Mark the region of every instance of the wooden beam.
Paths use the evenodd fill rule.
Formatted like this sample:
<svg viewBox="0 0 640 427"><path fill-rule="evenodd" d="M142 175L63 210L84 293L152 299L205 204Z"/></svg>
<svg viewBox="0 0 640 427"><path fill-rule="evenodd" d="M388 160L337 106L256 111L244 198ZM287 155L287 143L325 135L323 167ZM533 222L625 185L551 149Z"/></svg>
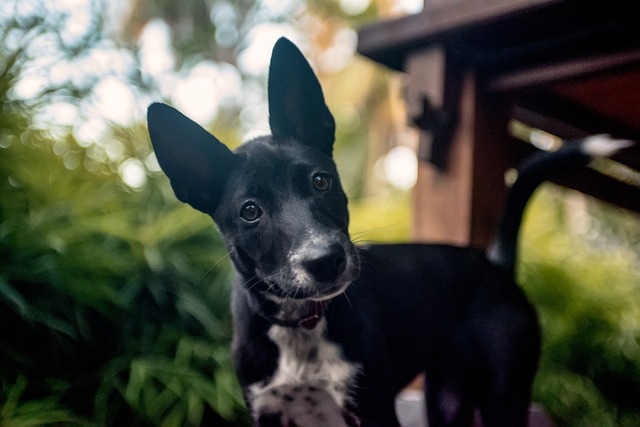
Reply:
<svg viewBox="0 0 640 427"><path fill-rule="evenodd" d="M612 72L630 65L636 65L640 63L640 49L631 49L616 52L600 53L588 56L569 58L548 63L530 64L522 69L500 74L488 82L489 90L504 92L525 90L555 83L570 79L577 79L605 71Z"/></svg>
<svg viewBox="0 0 640 427"><path fill-rule="evenodd" d="M561 0L464 0L432 5L427 3L422 13L397 19L379 22L363 26L358 33L358 51L362 54L397 70L403 70L405 53L418 47L423 48L437 41L441 41L449 34L462 31L504 19L516 14L522 14L532 10L561 3Z"/></svg>

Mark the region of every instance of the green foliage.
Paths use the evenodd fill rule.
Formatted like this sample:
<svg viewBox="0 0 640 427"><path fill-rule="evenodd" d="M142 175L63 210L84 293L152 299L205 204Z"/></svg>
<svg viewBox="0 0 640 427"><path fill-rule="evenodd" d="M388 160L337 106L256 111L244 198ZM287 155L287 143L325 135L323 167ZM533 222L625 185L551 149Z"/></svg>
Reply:
<svg viewBox="0 0 640 427"><path fill-rule="evenodd" d="M83 166L94 160L68 136L63 156L55 154L55 143L45 134L22 127L4 128L0 158L0 318L2 324L0 358L3 404L0 424L21 426L60 422L82 425L199 425L202 419L217 419L219 423L242 423L244 410L228 352L230 343L229 296L230 269L225 251L210 219L175 201L165 177L150 173L145 191L133 191L123 183L116 167L107 163L92 166L93 173ZM144 128L129 130L127 152L145 159L150 150ZM79 159L68 163L69 152Z"/></svg>
<svg viewBox="0 0 640 427"><path fill-rule="evenodd" d="M23 376L19 376L13 384L3 384L0 400L3 404L0 408L0 425L10 427L32 427L54 424L59 424L71 426L88 426L89 424L78 417L69 410L62 407L55 396L51 395L37 400L29 400L23 401L22 396L28 384L28 380Z"/></svg>
<svg viewBox="0 0 640 427"><path fill-rule="evenodd" d="M569 192L547 187L533 201L528 210L522 241L521 281L539 312L543 330L544 341L541 364L534 392L535 398L544 403L561 425L574 426L634 426L640 423L640 347L640 273L637 268L638 256L633 240L624 239L637 233L637 223L630 222L631 214L610 209L606 214L594 204L567 209L568 204L560 202L571 196ZM614 223L621 224L627 222L629 227L620 235L606 233L601 226ZM571 226L586 221L589 228L577 233L570 230ZM589 206L596 207L598 216L589 215Z"/></svg>

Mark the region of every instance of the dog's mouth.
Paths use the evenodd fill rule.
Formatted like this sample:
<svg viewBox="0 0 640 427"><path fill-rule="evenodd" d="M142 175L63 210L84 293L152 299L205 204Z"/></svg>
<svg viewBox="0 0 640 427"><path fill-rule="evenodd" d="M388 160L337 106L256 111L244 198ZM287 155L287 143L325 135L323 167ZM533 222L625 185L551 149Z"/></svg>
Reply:
<svg viewBox="0 0 640 427"><path fill-rule="evenodd" d="M329 241L317 239L308 239L294 250L277 266L271 265L269 270L265 270L259 267L255 270L255 283L248 283L249 287L261 293L273 301L279 303L286 300L324 302L343 294L350 284L355 278L357 270L357 251L350 241L341 241L337 240ZM270 271L272 267L276 271Z"/></svg>
<svg viewBox="0 0 640 427"><path fill-rule="evenodd" d="M307 311L306 315L297 322L299 326L310 330L316 327L324 315L324 312L329 302L324 302L310 302L307 306Z"/></svg>
<svg viewBox="0 0 640 427"><path fill-rule="evenodd" d="M348 288L355 278L356 271L354 258L357 254L354 249L347 257L344 268L330 281L322 281L313 275L308 273L302 274L294 269L281 270L276 276L272 275L270 283L261 282L260 287L253 289L260 293L274 304L275 313L269 316L273 322L282 326L295 327L301 327L307 329L314 329L324 317L325 310L332 300L343 294Z"/></svg>
<svg viewBox="0 0 640 427"><path fill-rule="evenodd" d="M275 323L287 327L301 327L310 330L315 328L320 322L324 316L326 309L330 303L331 299L341 294L344 290L331 295L327 295L318 299L309 298L307 299L289 299L275 300L278 310L270 319Z"/></svg>
<svg viewBox="0 0 640 427"><path fill-rule="evenodd" d="M335 291L327 293L328 294L313 297L309 297L308 299L315 302L323 302L328 301L340 295L346 291L351 282L350 281L337 288Z"/></svg>
<svg viewBox="0 0 640 427"><path fill-rule="evenodd" d="M266 284L259 290L270 299L276 302L282 302L288 300L318 302L326 302L344 293L351 283L351 279L343 283L335 284L327 288L323 288L321 291L312 289L318 289L312 286L303 288L296 287L287 290L275 282Z"/></svg>

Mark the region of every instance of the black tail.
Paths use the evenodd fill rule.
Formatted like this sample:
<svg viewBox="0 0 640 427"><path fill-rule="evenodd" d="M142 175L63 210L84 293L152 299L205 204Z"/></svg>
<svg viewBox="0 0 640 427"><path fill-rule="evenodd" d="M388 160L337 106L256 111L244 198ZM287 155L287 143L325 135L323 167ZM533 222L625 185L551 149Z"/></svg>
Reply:
<svg viewBox="0 0 640 427"><path fill-rule="evenodd" d="M631 146L633 142L626 140L619 140L613 139L606 135L596 135L565 144L555 152L542 152L535 155L524 162L518 170L517 179L508 193L504 213L498 231L497 237L488 250L488 258L494 264L510 271L515 271L515 262L517 258L517 252L518 236L524 210L530 197L539 185L561 171L587 165L594 157L609 157L621 149Z"/></svg>

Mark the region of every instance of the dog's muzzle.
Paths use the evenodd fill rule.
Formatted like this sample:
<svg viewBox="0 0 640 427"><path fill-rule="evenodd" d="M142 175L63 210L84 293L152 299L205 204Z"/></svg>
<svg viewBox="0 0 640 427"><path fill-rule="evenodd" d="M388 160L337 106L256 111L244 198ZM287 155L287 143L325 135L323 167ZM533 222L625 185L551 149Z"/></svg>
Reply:
<svg viewBox="0 0 640 427"><path fill-rule="evenodd" d="M343 292L354 278L356 252L350 240L342 238L312 238L306 240L289 255L288 263L291 280L283 282L291 286L289 296L296 299L310 299L316 301L320 301L334 297Z"/></svg>

